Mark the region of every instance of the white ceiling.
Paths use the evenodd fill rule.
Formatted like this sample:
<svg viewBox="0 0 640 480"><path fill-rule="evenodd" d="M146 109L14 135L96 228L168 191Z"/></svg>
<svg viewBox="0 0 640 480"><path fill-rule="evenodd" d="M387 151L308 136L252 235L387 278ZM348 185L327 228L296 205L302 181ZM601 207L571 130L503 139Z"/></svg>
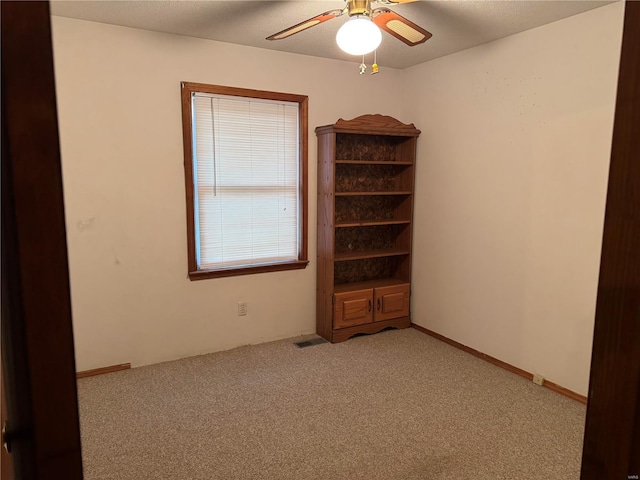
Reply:
<svg viewBox="0 0 640 480"><path fill-rule="evenodd" d="M60 16L209 39L269 49L356 62L361 59L343 53L335 43L335 34L347 17L343 16L321 24L283 40L267 41L265 37L331 9L344 8L344 0L286 1L188 1L184 0L110 1L79 1L53 0L51 8L52 14ZM506 1L483 0L469 1L447 0L434 1L430 0L394 6L393 10L431 32L434 36L424 44L410 47L383 32L383 41L378 51L378 63L385 67L404 68L580 13L613 2L609 1ZM367 63L372 63L371 58L367 58Z"/></svg>

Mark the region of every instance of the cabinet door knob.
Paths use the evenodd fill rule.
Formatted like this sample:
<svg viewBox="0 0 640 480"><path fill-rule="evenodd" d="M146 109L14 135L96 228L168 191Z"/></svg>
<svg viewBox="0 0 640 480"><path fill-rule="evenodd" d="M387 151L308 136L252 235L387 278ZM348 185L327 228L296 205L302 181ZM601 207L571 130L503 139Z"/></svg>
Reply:
<svg viewBox="0 0 640 480"><path fill-rule="evenodd" d="M372 301L370 300L368 300L368 312L371 312L372 310Z"/></svg>
<svg viewBox="0 0 640 480"><path fill-rule="evenodd" d="M381 307L381 301L379 297L377 300L377 310L380 311Z"/></svg>

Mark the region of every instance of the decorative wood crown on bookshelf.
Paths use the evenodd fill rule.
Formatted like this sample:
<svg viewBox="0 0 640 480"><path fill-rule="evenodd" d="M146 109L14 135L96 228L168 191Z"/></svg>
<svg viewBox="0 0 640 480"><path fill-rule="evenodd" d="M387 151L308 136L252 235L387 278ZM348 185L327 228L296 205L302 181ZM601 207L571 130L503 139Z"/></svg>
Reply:
<svg viewBox="0 0 640 480"><path fill-rule="evenodd" d="M330 132L343 133L352 133L379 135L419 136L421 132L412 124L405 124L392 117L379 114L366 114L350 120L339 119L336 123L332 125L322 126L315 129L316 134L321 134Z"/></svg>

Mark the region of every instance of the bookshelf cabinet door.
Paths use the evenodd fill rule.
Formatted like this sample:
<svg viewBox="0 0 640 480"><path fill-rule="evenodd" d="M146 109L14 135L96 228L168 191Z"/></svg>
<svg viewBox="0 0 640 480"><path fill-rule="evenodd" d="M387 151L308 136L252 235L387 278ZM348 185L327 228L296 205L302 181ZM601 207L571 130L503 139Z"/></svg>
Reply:
<svg viewBox="0 0 640 480"><path fill-rule="evenodd" d="M375 321L380 321L407 316L409 315L410 284L407 284L393 286L381 287L376 288L374 292L375 310Z"/></svg>
<svg viewBox="0 0 640 480"><path fill-rule="evenodd" d="M373 289L366 289L355 291L335 294L334 313L333 329L337 329L370 323L373 321Z"/></svg>

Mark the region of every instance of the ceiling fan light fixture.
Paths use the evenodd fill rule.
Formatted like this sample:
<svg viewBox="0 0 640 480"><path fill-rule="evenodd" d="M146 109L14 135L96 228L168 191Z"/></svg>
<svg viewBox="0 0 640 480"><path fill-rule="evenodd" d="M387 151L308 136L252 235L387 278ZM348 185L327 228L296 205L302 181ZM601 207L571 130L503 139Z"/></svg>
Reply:
<svg viewBox="0 0 640 480"><path fill-rule="evenodd" d="M376 49L380 45L382 38L380 29L366 16L357 15L352 17L345 23L339 29L336 36L336 41L340 49L349 54L354 55L361 55L369 53Z"/></svg>

